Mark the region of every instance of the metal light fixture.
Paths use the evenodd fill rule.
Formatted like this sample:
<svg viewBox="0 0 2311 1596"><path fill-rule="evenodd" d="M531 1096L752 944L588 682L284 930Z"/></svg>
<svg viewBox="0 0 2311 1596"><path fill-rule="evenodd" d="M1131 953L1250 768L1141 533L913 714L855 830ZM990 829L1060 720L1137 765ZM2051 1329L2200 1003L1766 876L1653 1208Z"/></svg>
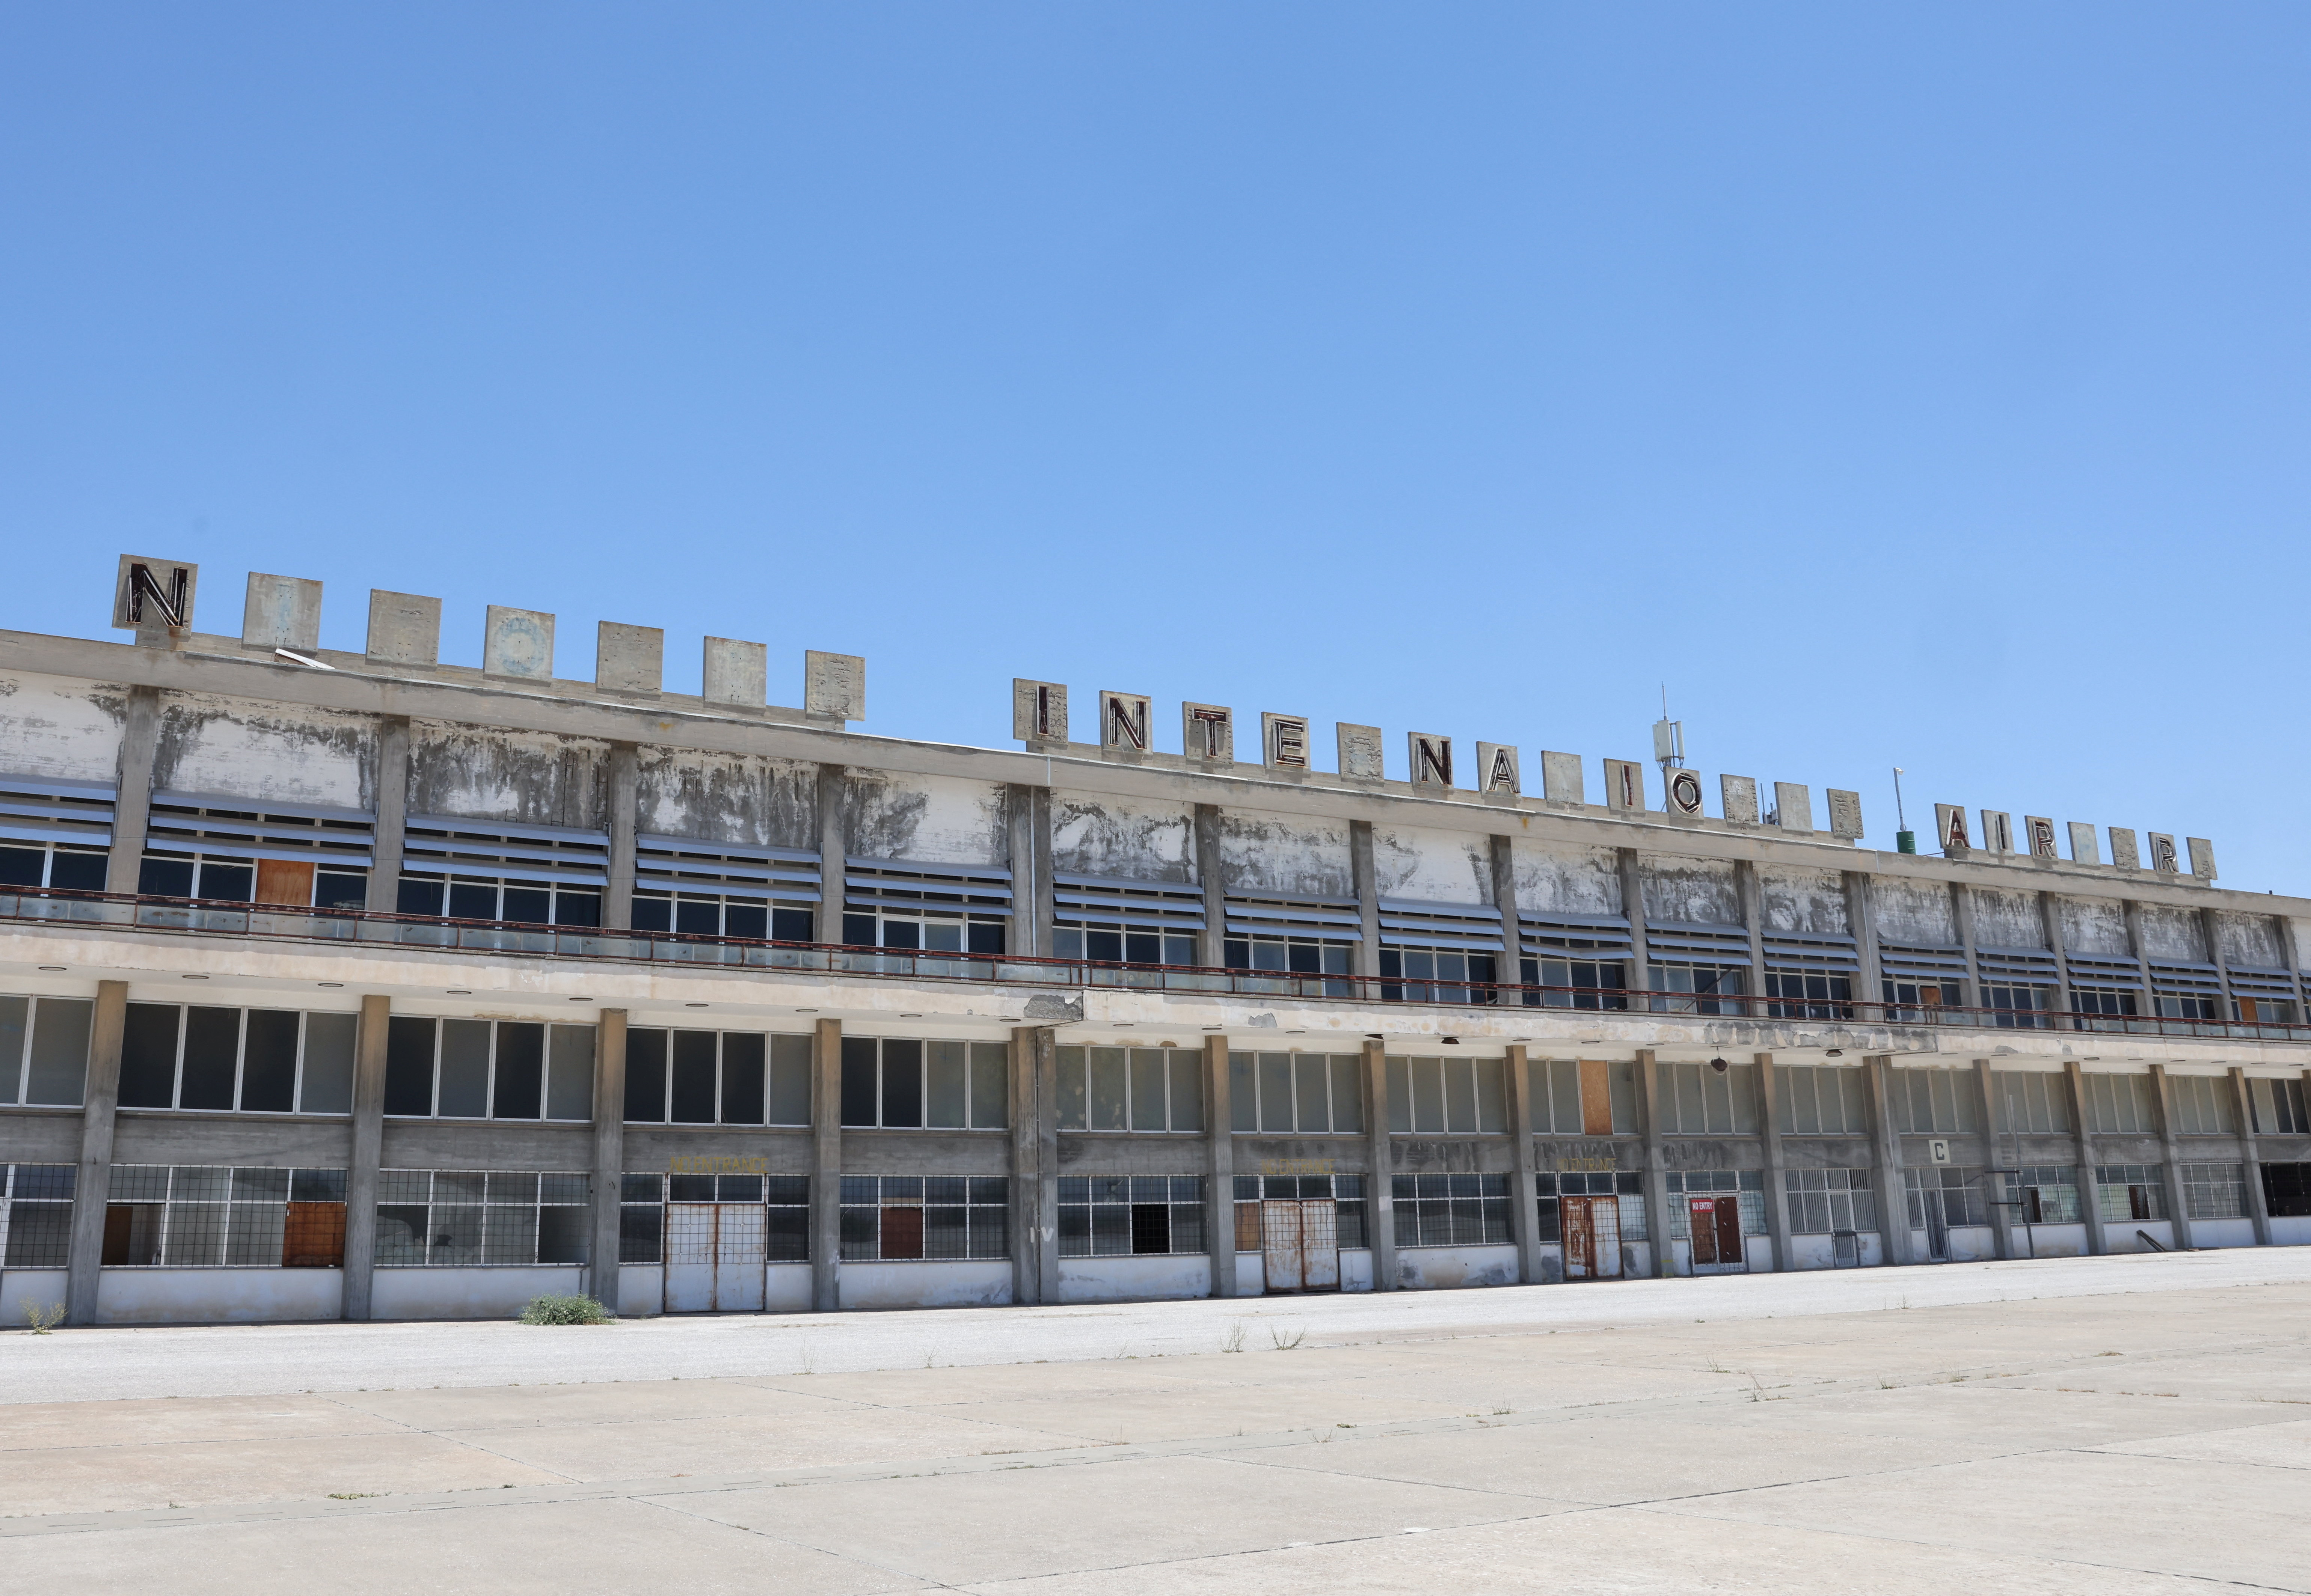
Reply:
<svg viewBox="0 0 2311 1596"><path fill-rule="evenodd" d="M1725 1073L1729 1067L1727 1060L1722 1057L1714 1057L1709 1060L1709 1067L1714 1071L1720 1074Z"/></svg>

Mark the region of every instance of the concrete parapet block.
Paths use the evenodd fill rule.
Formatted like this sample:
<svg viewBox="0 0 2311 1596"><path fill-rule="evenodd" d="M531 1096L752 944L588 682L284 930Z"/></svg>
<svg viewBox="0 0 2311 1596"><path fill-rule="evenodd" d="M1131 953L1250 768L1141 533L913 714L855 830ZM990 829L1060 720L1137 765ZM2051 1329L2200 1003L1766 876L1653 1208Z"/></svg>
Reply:
<svg viewBox="0 0 2311 1596"><path fill-rule="evenodd" d="M1544 750L1541 754L1544 798L1549 801L1576 804L1585 804L1583 767L1581 755Z"/></svg>
<svg viewBox="0 0 2311 1596"><path fill-rule="evenodd" d="M484 673L488 676L527 681L547 682L553 680L555 616L552 614L493 605L487 607L484 654Z"/></svg>
<svg viewBox="0 0 2311 1596"><path fill-rule="evenodd" d="M1521 766L1518 748L1513 746L1496 745L1480 741L1477 746L1478 762L1477 779L1478 790L1488 798L1513 798L1522 795Z"/></svg>
<svg viewBox="0 0 2311 1596"><path fill-rule="evenodd" d="M866 720L866 662L862 657L807 650L805 664L805 711L807 715L850 722Z"/></svg>
<svg viewBox="0 0 2311 1596"><path fill-rule="evenodd" d="M252 572L247 578L242 640L243 647L265 650L283 649L309 652L318 649L324 584L318 580Z"/></svg>
<svg viewBox="0 0 2311 1596"><path fill-rule="evenodd" d="M1189 760L1208 767L1232 765L1234 760L1233 711L1224 706L1190 702L1182 702L1182 752Z"/></svg>
<svg viewBox="0 0 2311 1596"><path fill-rule="evenodd" d="M597 624L597 686L606 692L655 697L663 690L663 629L603 621Z"/></svg>
<svg viewBox="0 0 2311 1596"><path fill-rule="evenodd" d="M1381 728L1347 723L1336 723L1338 773L1346 780L1377 782L1384 780L1384 753Z"/></svg>
<svg viewBox="0 0 2311 1596"><path fill-rule="evenodd" d="M2115 867L2129 869L2141 869L2142 865L2137 833L2132 828L2109 827L2111 862Z"/></svg>
<svg viewBox="0 0 2311 1596"><path fill-rule="evenodd" d="M1757 781L1752 777L1724 774L1720 777L1722 815L1727 822L1737 824L1754 826L1761 823Z"/></svg>
<svg viewBox="0 0 2311 1596"><path fill-rule="evenodd" d="M2214 855L2211 841L2200 838L2186 838L2192 876L2212 882L2218 876Z"/></svg>
<svg viewBox="0 0 2311 1596"><path fill-rule="evenodd" d="M1775 785L1775 813L1778 825L1784 831L1811 834L1814 829L1810 788L1806 785L1776 781Z"/></svg>
<svg viewBox="0 0 2311 1596"><path fill-rule="evenodd" d="M1644 764L1637 762L1607 759L1602 762L1605 783L1605 801L1608 807L1633 811L1642 811L1647 807Z"/></svg>
<svg viewBox="0 0 2311 1596"><path fill-rule="evenodd" d="M440 598L372 589L370 597L370 611L365 654L370 662L430 667L438 664L441 611Z"/></svg>
<svg viewBox="0 0 2311 1596"><path fill-rule="evenodd" d="M1864 833L1861 798L1859 792L1842 789L1826 789L1830 834L1839 839L1858 841Z"/></svg>
<svg viewBox="0 0 2311 1596"><path fill-rule="evenodd" d="M119 557L111 624L114 628L135 631L139 646L177 647L192 631L198 576L197 563L125 554Z"/></svg>
<svg viewBox="0 0 2311 1596"><path fill-rule="evenodd" d="M2074 862L2098 866L2102 862L2097 843L2097 828L2091 823L2067 822L2071 859Z"/></svg>
<svg viewBox="0 0 2311 1596"><path fill-rule="evenodd" d="M706 702L720 707L760 711L767 703L767 646L762 643L710 636L703 640L702 695Z"/></svg>

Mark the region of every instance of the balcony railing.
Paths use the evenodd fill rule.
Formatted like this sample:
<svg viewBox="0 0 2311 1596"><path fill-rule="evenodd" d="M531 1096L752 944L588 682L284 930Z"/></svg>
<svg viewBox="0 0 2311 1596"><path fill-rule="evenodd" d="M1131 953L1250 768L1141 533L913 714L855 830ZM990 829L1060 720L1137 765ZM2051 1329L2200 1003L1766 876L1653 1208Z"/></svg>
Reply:
<svg viewBox="0 0 2311 1596"><path fill-rule="evenodd" d="M1544 1008L1599 1015L1678 1015L1788 1023L2103 1033L2129 1035L2311 1042L2311 1025L1623 990L1521 985L1163 965L748 939L690 933L627 931L166 897L13 887L0 890L0 922L39 922L290 942L385 944L473 954L509 954L611 963L755 969L911 981L999 982L1060 988L1113 988L1358 1004Z"/></svg>

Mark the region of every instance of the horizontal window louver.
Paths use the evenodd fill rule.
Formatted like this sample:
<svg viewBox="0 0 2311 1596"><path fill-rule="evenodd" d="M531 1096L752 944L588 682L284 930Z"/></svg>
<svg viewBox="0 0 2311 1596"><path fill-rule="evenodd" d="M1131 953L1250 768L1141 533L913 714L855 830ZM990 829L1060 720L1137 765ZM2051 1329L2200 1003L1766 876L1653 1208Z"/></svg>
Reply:
<svg viewBox="0 0 2311 1596"><path fill-rule="evenodd" d="M636 839L636 882L640 887L701 894L815 903L822 897L818 855L808 850L700 841L645 833Z"/></svg>
<svg viewBox="0 0 2311 1596"><path fill-rule="evenodd" d="M117 791L111 784L54 780L42 778L0 776L0 838L73 843L92 847L109 846Z"/></svg>
<svg viewBox="0 0 2311 1596"><path fill-rule="evenodd" d="M1061 922L1194 930L1202 930L1206 924L1202 890L1191 883L1164 883L1093 876L1054 873L1055 918Z"/></svg>
<svg viewBox="0 0 2311 1596"><path fill-rule="evenodd" d="M406 821L404 870L496 878L537 880L572 885L606 885L609 840L606 832L433 815L412 815Z"/></svg>

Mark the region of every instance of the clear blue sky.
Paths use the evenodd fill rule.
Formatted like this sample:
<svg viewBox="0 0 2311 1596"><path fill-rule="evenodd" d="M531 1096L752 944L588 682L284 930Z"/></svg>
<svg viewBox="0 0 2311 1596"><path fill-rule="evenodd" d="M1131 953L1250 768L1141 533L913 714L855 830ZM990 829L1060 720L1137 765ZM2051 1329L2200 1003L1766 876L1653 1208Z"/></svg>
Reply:
<svg viewBox="0 0 2311 1596"><path fill-rule="evenodd" d="M769 641L775 701L796 702L806 646L868 657L871 731L1003 746L1013 675L1152 693L1169 738L1184 697L1341 720L1382 725L1397 774L1408 728L1523 746L1640 759L1665 680L1696 766L1717 772L1863 789L1872 842L1892 847L1891 764L1928 832L1934 799L2214 838L2228 885L2311 891L2301 746L2311 10L2300 4L1952 6L755 4L13 6L0 22L0 626L100 636L118 552L201 561L206 628L234 631L249 569L325 579L327 644L359 649L371 586L441 595L447 658L477 664L486 602L557 611L561 675L589 677L597 619L666 626L671 685L694 689L703 632Z"/></svg>

